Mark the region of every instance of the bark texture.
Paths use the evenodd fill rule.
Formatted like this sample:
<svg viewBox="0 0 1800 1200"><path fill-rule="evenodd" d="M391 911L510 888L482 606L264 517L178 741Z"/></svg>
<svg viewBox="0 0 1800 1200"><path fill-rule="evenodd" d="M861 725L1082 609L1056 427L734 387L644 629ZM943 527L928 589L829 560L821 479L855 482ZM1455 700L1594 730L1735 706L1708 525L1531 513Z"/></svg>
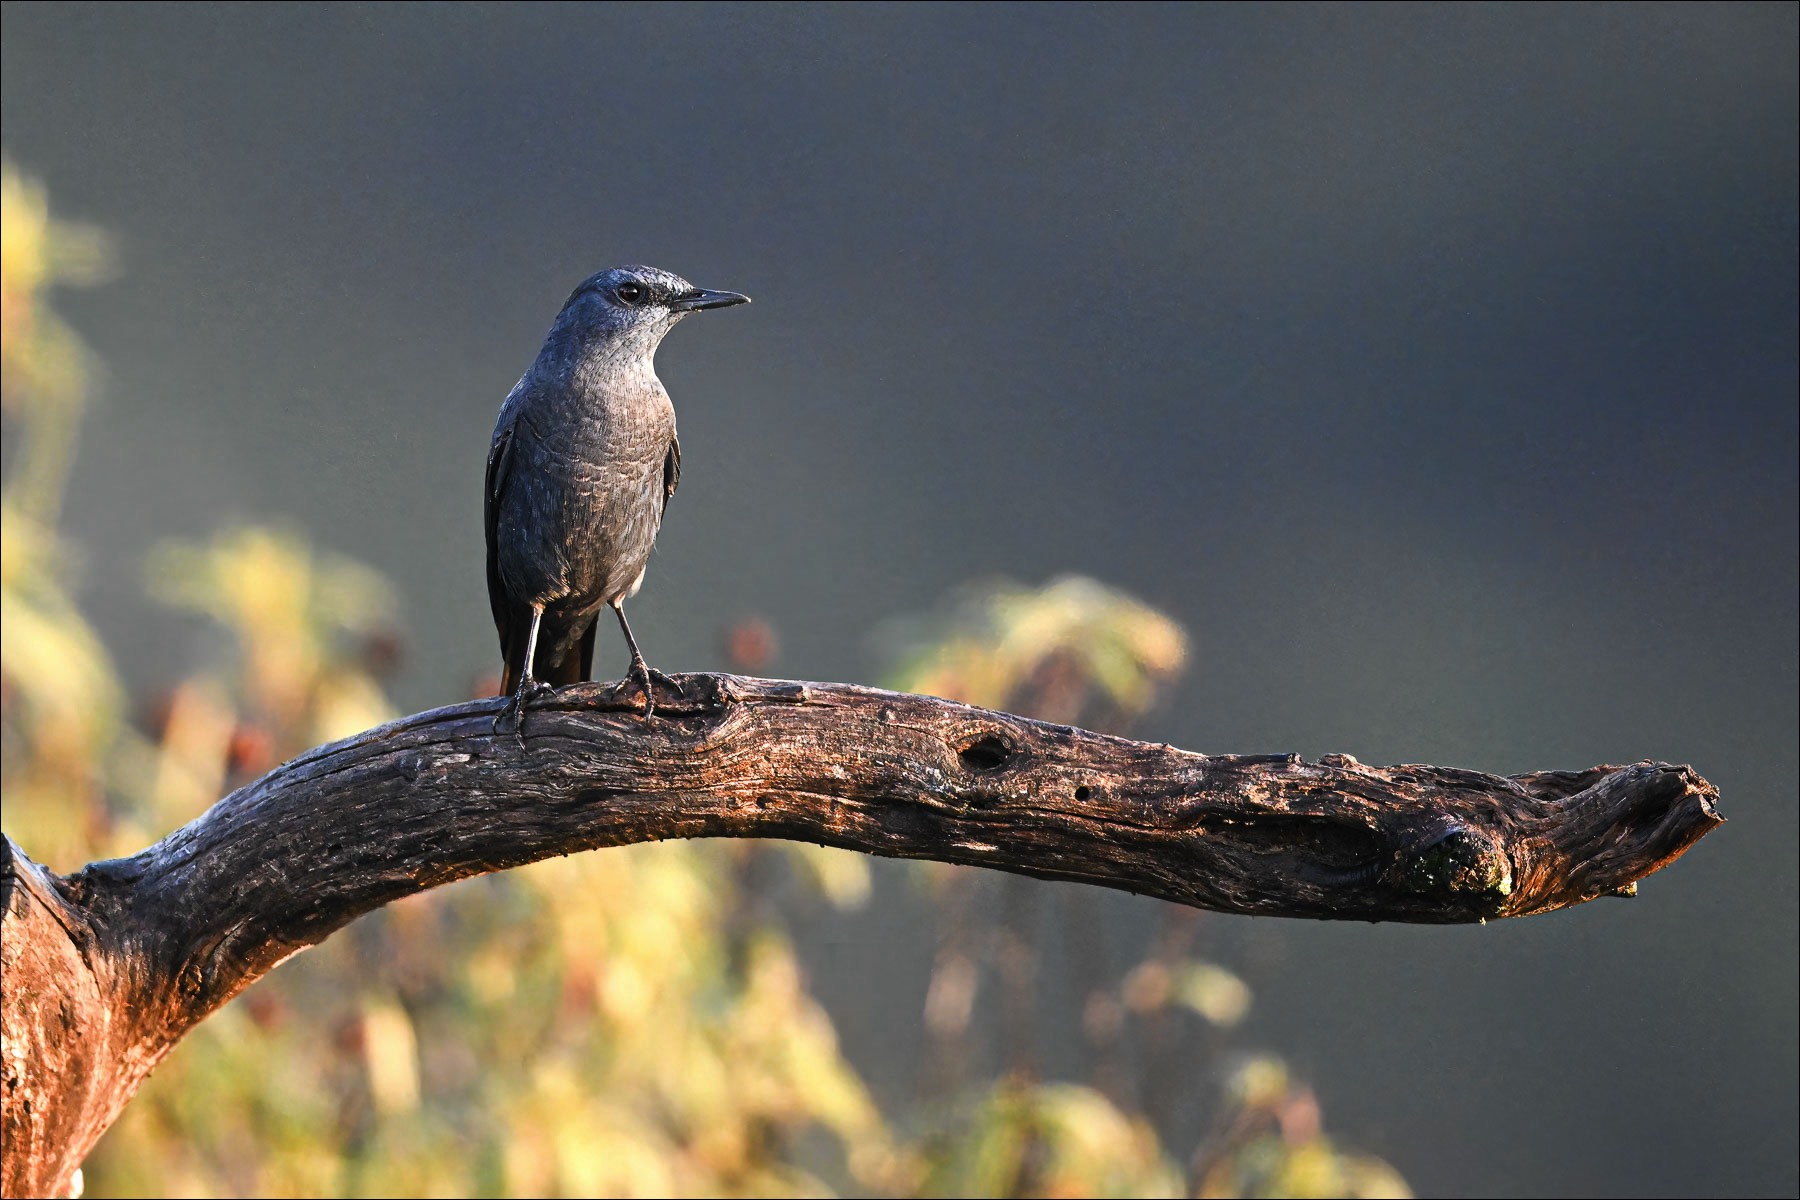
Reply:
<svg viewBox="0 0 1800 1200"><path fill-rule="evenodd" d="M519 736L492 732L498 699L428 711L306 753L238 791L146 851L59 878L4 843L3 1098L0 1180L7 1196L58 1193L155 1064L200 1020L291 955L390 900L458 879L581 850L676 837L781 837L896 857L927 858L1120 888L1198 907L1242 914L1445 923L1537 914L1608 894L1626 894L1719 823L1715 790L1688 767L1653 763L1504 777L1430 766L1367 767L1346 756L1208 756L920 697L849 686L696 675L681 678L684 695L660 694L653 726L615 684L570 686L531 705Z"/></svg>

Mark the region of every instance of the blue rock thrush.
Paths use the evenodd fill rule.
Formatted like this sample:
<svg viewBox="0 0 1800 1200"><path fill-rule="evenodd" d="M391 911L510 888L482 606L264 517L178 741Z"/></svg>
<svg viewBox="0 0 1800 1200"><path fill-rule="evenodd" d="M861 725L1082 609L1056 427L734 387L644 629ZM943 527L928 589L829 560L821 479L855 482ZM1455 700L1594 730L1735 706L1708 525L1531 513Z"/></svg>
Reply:
<svg viewBox="0 0 1800 1200"><path fill-rule="evenodd" d="M613 608L631 653L630 675L644 691L646 721L654 714L652 674L627 625L621 604L638 590L669 499L680 480L680 455L673 404L654 370L654 353L668 331L688 313L749 302L743 294L701 289L670 273L641 265L600 271L576 288L555 320L541 351L500 409L487 463L484 505L489 596L505 662L503 692L510 698L494 726L519 728L527 701L551 687L590 679L598 616L603 607Z"/></svg>

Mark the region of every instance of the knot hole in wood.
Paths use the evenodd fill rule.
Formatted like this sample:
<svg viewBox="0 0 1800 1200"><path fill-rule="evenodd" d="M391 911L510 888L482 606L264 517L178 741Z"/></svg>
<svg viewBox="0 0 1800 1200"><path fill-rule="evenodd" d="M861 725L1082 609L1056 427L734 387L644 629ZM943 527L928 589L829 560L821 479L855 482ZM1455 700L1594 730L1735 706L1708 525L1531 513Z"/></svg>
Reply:
<svg viewBox="0 0 1800 1200"><path fill-rule="evenodd" d="M965 743L958 751L958 757L965 768L971 772L979 774L994 772L1004 768L1014 758L1015 750L1004 738L991 732L979 734Z"/></svg>

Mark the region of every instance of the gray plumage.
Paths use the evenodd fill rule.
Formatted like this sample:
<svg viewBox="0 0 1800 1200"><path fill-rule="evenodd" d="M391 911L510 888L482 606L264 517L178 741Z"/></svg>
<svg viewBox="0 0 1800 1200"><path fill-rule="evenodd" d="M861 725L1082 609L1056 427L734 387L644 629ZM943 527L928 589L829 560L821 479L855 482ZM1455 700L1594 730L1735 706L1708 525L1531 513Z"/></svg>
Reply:
<svg viewBox="0 0 1800 1200"><path fill-rule="evenodd" d="M625 620L621 604L639 588L666 506L679 481L680 457L673 406L653 368L654 351L673 325L691 312L747 302L745 295L699 289L671 273L637 265L598 272L575 289L557 317L538 356L502 405L488 457L485 496L488 586L504 661L503 693L512 698L497 723L518 720L532 692L590 678L598 614L603 607L613 607L632 655L631 674L644 688L646 718L653 710L651 674Z"/></svg>

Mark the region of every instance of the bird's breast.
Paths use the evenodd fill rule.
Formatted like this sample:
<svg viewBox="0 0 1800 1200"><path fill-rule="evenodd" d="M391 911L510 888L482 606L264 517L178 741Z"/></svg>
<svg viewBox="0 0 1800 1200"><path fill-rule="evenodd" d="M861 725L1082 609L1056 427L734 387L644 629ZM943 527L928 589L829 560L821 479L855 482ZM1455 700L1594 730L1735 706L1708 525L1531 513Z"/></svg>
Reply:
<svg viewBox="0 0 1800 1200"><path fill-rule="evenodd" d="M501 571L522 593L569 609L591 608L624 595L642 575L661 522L663 461L673 432L673 415L664 396L661 404L606 405L531 423L522 438L501 519Z"/></svg>

